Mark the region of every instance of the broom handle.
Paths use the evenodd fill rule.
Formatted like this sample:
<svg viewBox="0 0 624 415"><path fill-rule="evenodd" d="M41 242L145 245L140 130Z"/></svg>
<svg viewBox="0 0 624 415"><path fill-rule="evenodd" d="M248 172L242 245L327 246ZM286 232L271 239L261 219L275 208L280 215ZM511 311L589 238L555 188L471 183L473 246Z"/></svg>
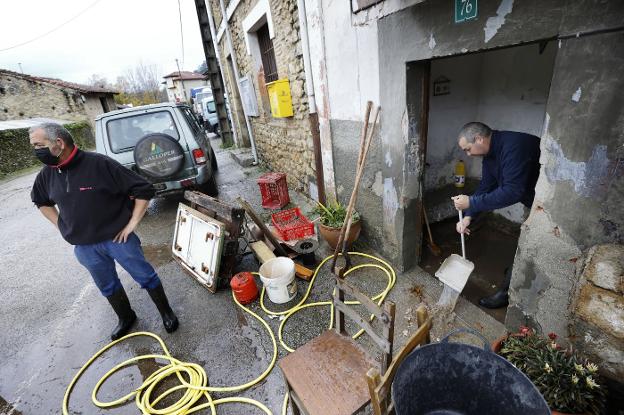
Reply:
<svg viewBox="0 0 624 415"><path fill-rule="evenodd" d="M464 232L463 216L463 212L462 210L458 210L459 214L459 218L461 230L462 231L460 234L461 238L462 254L463 259L466 259L465 247Z"/></svg>

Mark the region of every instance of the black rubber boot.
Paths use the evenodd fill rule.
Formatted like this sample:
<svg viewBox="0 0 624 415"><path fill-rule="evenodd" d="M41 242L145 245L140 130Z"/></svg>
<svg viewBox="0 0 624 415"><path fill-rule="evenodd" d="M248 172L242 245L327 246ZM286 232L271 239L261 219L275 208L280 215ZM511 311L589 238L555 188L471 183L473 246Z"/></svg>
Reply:
<svg viewBox="0 0 624 415"><path fill-rule="evenodd" d="M483 298L479 300L479 305L486 308L493 309L504 307L506 307L509 303L508 291L510 286L512 271L512 267L508 267L505 271L504 278L501 288L497 292L491 296Z"/></svg>
<svg viewBox="0 0 624 415"><path fill-rule="evenodd" d="M123 287L121 287L110 296L106 297L118 317L118 324L111 334L111 340L116 340L124 336L130 329L136 320L136 314L132 309L125 291Z"/></svg>
<svg viewBox="0 0 624 415"><path fill-rule="evenodd" d="M170 306L162 285L163 284L159 284L156 288L147 290L150 296L157 308L163 320L164 327L168 333L174 332L178 327L179 323L177 318Z"/></svg>

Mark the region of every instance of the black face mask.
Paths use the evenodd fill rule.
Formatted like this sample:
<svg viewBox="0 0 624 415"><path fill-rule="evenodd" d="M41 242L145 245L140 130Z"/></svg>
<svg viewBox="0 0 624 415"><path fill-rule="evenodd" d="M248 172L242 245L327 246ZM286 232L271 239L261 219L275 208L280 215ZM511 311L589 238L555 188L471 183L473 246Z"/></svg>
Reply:
<svg viewBox="0 0 624 415"><path fill-rule="evenodd" d="M59 156L54 156L48 147L44 147L42 148L34 149L34 153L37 158L43 163L50 166L55 166L59 164Z"/></svg>

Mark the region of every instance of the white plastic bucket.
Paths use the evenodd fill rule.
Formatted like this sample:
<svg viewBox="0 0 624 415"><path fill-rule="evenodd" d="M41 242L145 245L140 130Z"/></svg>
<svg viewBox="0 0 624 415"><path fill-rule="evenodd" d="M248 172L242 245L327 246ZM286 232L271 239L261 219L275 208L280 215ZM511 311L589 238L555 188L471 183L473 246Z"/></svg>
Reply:
<svg viewBox="0 0 624 415"><path fill-rule="evenodd" d="M295 264L291 259L284 257L278 257L269 260L262 265L259 270L260 278L263 283L270 300L274 303L279 304L285 303L293 299L297 293L297 284L295 278Z"/></svg>

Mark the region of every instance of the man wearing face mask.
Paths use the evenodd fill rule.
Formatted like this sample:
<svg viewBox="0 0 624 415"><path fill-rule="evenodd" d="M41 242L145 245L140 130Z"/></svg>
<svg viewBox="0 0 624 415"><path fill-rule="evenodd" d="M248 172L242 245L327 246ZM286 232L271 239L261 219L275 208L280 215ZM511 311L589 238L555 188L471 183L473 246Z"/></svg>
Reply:
<svg viewBox="0 0 624 415"><path fill-rule="evenodd" d="M130 170L108 157L97 153L80 151L75 145L72 136L63 126L53 123L45 123L29 129L30 142L38 159L46 165L37 176L31 192L31 199L45 217L57 227L64 239L74 247L74 253L78 260L89 272L102 295L106 297L118 317L118 324L110 335L113 341L126 334L136 320L136 315L131 306L115 269L115 261L119 263L142 288L146 289L161 315L166 332L174 332L178 326L178 320L170 306L159 278L152 266L145 260L139 239L134 232L146 212L149 201L155 194L151 184Z"/></svg>
<svg viewBox="0 0 624 415"><path fill-rule="evenodd" d="M519 202L530 209L535 195L535 187L539 174L540 138L526 133L507 131L497 131L480 122L472 122L465 125L459 133L458 146L470 157L483 157L482 166L482 178L476 191L472 196L462 195L452 197L456 209L465 211L463 223L457 222L456 229L458 233L470 234L470 225L473 219L482 212L491 211L509 206ZM487 308L498 308L508 305L508 291L511 279L511 265L506 271L501 287L494 295L480 299L479 304Z"/></svg>

